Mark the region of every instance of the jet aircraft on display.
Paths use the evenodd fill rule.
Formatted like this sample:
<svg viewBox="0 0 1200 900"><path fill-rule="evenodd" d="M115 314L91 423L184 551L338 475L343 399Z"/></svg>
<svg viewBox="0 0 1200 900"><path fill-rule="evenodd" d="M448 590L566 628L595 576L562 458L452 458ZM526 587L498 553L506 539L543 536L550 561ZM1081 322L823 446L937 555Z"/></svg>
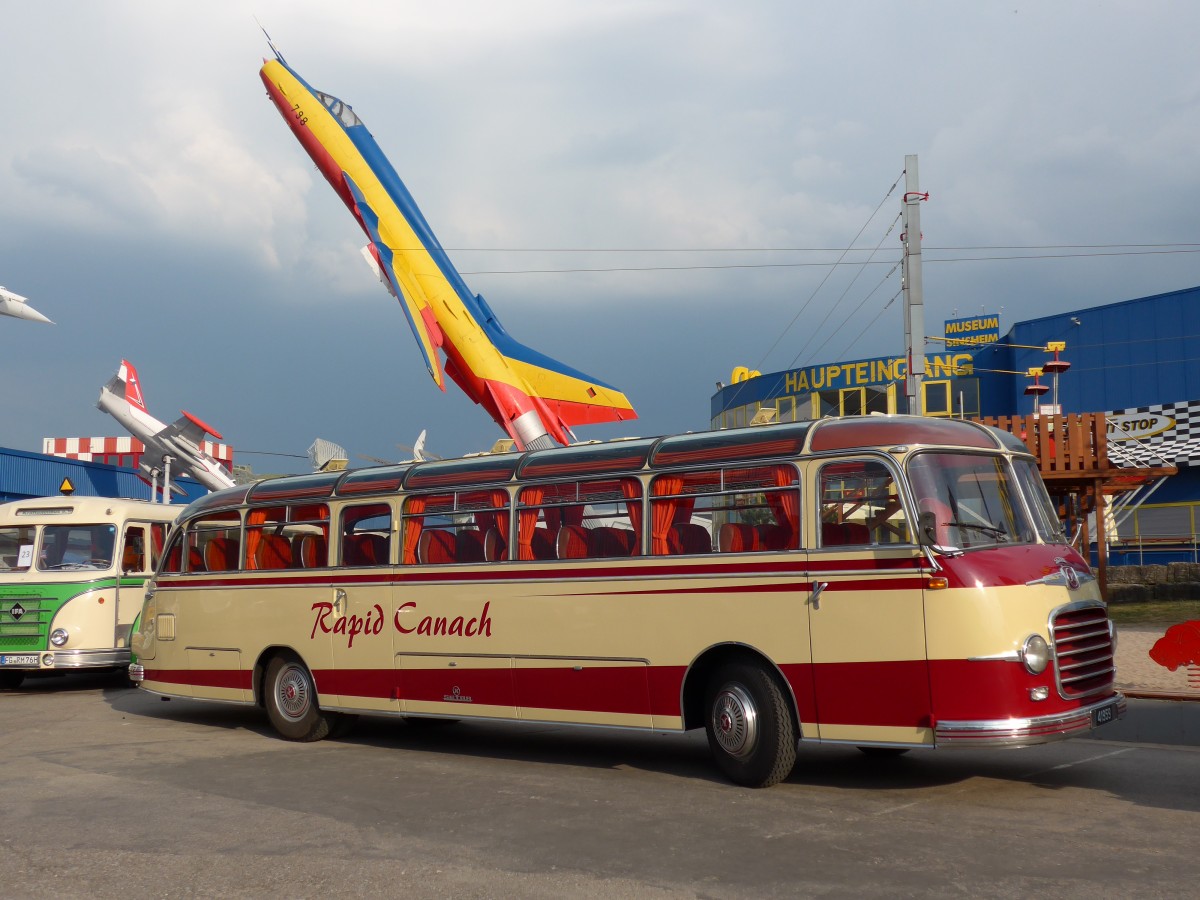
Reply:
<svg viewBox="0 0 1200 900"><path fill-rule="evenodd" d="M169 484L173 475L189 475L212 491L234 486L235 482L223 466L200 446L207 433L220 440L221 434L185 410L176 422L166 425L148 413L137 372L131 363L122 359L118 372L101 390L97 408L112 415L134 437L145 445L139 466L142 479L156 487L160 483ZM177 485L170 483L171 490L177 494L186 493Z"/></svg>
<svg viewBox="0 0 1200 900"><path fill-rule="evenodd" d="M0 285L0 315L2 315L51 324L55 324L51 320L27 304L27 298L10 291Z"/></svg>
<svg viewBox="0 0 1200 900"><path fill-rule="evenodd" d="M370 239L363 255L403 308L433 380L444 391L442 352L445 373L504 428L519 449L538 449L571 442L571 426L637 418L630 403L621 391L517 342L507 333L482 297L468 289L407 189L360 118L344 101L311 87L284 60L272 44L276 59L264 62L260 74L269 96L298 140Z"/></svg>

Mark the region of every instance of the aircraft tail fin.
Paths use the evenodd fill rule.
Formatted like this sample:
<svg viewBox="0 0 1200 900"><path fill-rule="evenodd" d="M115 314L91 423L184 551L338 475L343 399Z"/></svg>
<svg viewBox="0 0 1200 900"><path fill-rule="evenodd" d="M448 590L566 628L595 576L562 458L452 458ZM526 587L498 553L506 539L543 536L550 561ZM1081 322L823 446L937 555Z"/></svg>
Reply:
<svg viewBox="0 0 1200 900"><path fill-rule="evenodd" d="M106 385L106 389L113 394L125 400L128 404L144 413L148 412L137 371L133 364L123 359L117 372Z"/></svg>
<svg viewBox="0 0 1200 900"><path fill-rule="evenodd" d="M549 411L567 432L572 426L636 419L637 415L629 400L620 390L522 344L505 335L497 344L509 365L530 389L530 393Z"/></svg>

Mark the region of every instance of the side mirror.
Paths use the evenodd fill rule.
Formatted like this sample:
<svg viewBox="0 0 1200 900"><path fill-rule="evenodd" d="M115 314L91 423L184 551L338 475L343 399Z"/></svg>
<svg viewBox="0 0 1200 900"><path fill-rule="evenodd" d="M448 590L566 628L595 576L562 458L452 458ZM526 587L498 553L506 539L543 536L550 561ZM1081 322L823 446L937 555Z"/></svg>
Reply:
<svg viewBox="0 0 1200 900"><path fill-rule="evenodd" d="M930 510L920 512L918 522L918 533L919 543L924 546L936 547L944 554L950 556L957 555L963 552L961 548L953 545L943 544L938 541L938 530L939 524L935 513Z"/></svg>
<svg viewBox="0 0 1200 900"><path fill-rule="evenodd" d="M920 511L918 529L920 544L932 546L937 544L936 536L937 530L937 526L936 515L932 510Z"/></svg>

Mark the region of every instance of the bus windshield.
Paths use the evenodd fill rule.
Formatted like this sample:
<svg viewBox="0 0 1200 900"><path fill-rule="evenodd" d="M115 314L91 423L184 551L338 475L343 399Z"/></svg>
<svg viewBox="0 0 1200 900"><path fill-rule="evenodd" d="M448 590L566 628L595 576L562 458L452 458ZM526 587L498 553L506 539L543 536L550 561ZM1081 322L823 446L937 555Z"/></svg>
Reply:
<svg viewBox="0 0 1200 900"><path fill-rule="evenodd" d="M1028 503L1036 524L1037 530L1042 539L1049 543L1062 543L1066 542L1058 512L1050 498L1034 460L1017 458L1014 462L1017 480Z"/></svg>
<svg viewBox="0 0 1200 900"><path fill-rule="evenodd" d="M38 565L39 570L106 569L112 565L116 528L113 524L64 524L44 526Z"/></svg>
<svg viewBox="0 0 1200 900"><path fill-rule="evenodd" d="M963 550L1003 544L1034 541L1034 532L1019 496L1019 492L1002 457L958 452L925 452L914 455L908 462L908 473L919 507L921 541L938 546Z"/></svg>

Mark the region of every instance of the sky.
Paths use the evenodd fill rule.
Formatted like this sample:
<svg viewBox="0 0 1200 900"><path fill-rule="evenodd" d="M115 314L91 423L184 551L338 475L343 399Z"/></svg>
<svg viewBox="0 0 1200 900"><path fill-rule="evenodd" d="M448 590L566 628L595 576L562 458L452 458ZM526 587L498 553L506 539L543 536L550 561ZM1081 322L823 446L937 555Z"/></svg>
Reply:
<svg viewBox="0 0 1200 900"><path fill-rule="evenodd" d="M404 458L423 429L427 450L447 457L485 449L504 434L450 382L444 395L429 377L401 309L362 261L364 235L269 103L257 71L270 51L258 23L307 82L350 103L376 137L472 290L482 294L513 337L626 392L640 420L577 429L580 440L707 429L710 396L736 365L765 371L903 353L899 220L906 155L918 156L927 333L940 333L942 319L998 311L1003 332L1018 321L1200 285L1200 68L1194 61L1200 6L1189 2L855 2L832 4L586 0L323 2L270 0L193 4L125 0L1 3L6 121L0 148L0 282L57 324L0 318L0 446L40 452L43 438L121 434L94 402L124 357L138 368L150 413L169 423L184 408L214 426L256 472L309 472L306 451L317 437L343 445L353 466Z"/></svg>

